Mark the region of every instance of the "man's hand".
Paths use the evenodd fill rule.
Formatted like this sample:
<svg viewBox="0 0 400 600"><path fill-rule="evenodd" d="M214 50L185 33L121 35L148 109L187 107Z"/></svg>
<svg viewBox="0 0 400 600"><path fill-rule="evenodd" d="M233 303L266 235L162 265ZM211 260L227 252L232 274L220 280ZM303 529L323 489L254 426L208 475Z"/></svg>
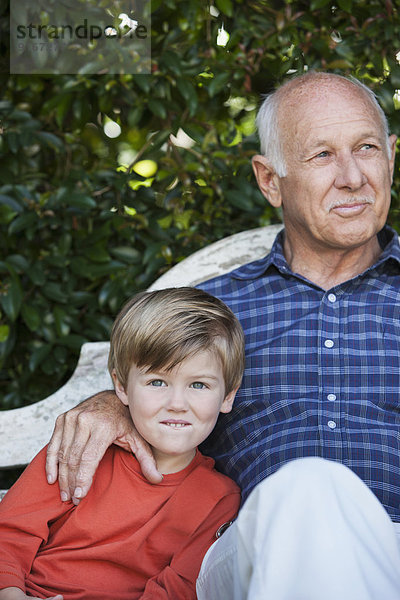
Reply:
<svg viewBox="0 0 400 600"><path fill-rule="evenodd" d="M137 432L133 425L128 408L123 405L113 391L104 391L93 396L74 408L58 417L55 426L47 451L46 470L48 483L54 483L57 479L57 472L59 481L61 500L66 501L72 499L74 504L78 504L81 499L85 497L91 485L95 471L107 448L114 443L134 453L141 466L144 476L153 483L158 483L162 480L162 476L157 470L150 447Z"/></svg>
<svg viewBox="0 0 400 600"><path fill-rule="evenodd" d="M37 597L28 596L19 588L15 587L8 587L0 590L0 600L41 600ZM58 595L46 598L48 600L63 600L63 596L59 594Z"/></svg>

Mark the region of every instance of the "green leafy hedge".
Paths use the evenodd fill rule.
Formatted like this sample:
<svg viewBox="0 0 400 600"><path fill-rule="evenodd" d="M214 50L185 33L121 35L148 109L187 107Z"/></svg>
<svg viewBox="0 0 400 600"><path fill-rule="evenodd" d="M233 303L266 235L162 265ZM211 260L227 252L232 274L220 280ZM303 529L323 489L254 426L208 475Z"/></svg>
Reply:
<svg viewBox="0 0 400 600"><path fill-rule="evenodd" d="M82 342L108 339L112 320L122 303L134 292L145 287L170 266L206 244L236 232L280 220L256 188L249 159L258 149L253 120L262 93L268 92L293 72L313 68L355 75L377 91L395 133L400 133L400 102L395 93L400 87L400 67L395 55L400 49L399 11L390 0L285 1L215 0L211 13L208 3L195 0L152 0L152 75L69 75L43 76L1 75L0 127L0 407L6 409L36 401L50 394L72 375ZM396 168L391 224L398 226L399 172ZM193 141L189 148L178 147L170 140L181 128ZM231 35L227 46L216 45L218 30L223 27ZM120 125L120 135L112 139L105 134L105 124ZM0 1L3 33L7 26L7 4Z"/></svg>

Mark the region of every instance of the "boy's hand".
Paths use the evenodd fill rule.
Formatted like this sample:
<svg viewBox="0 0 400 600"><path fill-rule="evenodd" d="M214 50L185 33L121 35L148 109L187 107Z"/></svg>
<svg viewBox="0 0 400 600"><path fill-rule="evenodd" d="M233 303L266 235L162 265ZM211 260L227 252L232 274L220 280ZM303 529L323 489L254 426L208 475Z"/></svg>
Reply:
<svg viewBox="0 0 400 600"><path fill-rule="evenodd" d="M0 590L0 600L42 600L37 597L27 596L20 588L14 587L8 587ZM50 597L46 600L63 600L63 596L59 594L58 595Z"/></svg>
<svg viewBox="0 0 400 600"><path fill-rule="evenodd" d="M74 504L78 504L80 500L86 496L98 465L106 450L111 444L115 443L127 450L133 452L140 463L144 476L153 483L157 483L162 480L162 476L157 470L151 450L148 445L137 432L133 425L128 408L123 405L112 390L101 392L93 396L74 408L58 417L55 426L47 451L46 470L48 482L53 484L57 479L57 472L60 488L61 500L66 501L72 499Z"/></svg>

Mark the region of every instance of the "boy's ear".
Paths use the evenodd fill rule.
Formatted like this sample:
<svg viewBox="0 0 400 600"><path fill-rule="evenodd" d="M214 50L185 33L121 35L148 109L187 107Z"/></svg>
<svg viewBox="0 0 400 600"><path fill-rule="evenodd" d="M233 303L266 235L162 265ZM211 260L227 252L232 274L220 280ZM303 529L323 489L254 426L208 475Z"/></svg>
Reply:
<svg viewBox="0 0 400 600"><path fill-rule="evenodd" d="M128 398L124 388L118 379L117 376L115 369L113 369L112 373L112 377L116 394L123 404L127 406L128 404Z"/></svg>
<svg viewBox="0 0 400 600"><path fill-rule="evenodd" d="M265 156L261 155L255 155L252 159L252 166L260 190L264 196L273 207L279 208L282 204L281 192L279 182L279 178L275 171Z"/></svg>
<svg viewBox="0 0 400 600"><path fill-rule="evenodd" d="M227 413L231 412L234 400L237 392L239 388L236 388L236 389L232 391L225 397L221 407L220 410L221 413Z"/></svg>

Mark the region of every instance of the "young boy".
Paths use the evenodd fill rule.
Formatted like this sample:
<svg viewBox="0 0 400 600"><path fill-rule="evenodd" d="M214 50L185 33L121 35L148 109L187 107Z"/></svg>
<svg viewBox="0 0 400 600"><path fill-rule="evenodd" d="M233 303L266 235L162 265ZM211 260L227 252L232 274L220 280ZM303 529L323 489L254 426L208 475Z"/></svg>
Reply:
<svg viewBox="0 0 400 600"><path fill-rule="evenodd" d="M118 397L129 409L137 429L152 447L158 468L165 475L161 484L151 484L142 476L136 457L116 446L108 449L100 465L88 496L77 505L61 502L58 490L44 481L45 450L39 453L0 504L0 600L20 600L33 597L72 600L188 600L196 598L195 583L203 556L223 525L235 518L240 502L240 491L232 481L213 469L214 460L201 455L196 447L211 433L220 412L229 412L242 377L244 365L244 341L242 329L233 313L219 300L202 291L192 288L177 288L138 294L122 310L117 317L112 331L109 358L109 367Z"/></svg>

